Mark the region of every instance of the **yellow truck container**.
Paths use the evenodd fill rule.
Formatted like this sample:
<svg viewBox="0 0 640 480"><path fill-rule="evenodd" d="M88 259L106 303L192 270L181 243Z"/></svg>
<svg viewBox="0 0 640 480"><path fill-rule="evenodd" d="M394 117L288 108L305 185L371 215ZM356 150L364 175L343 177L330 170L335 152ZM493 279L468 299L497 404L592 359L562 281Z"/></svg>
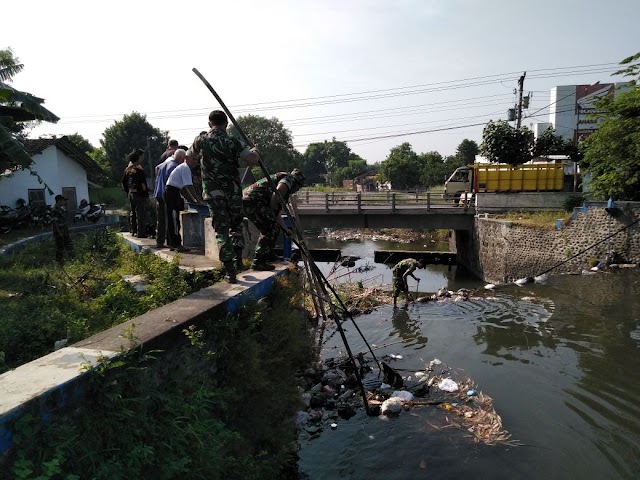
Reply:
<svg viewBox="0 0 640 480"><path fill-rule="evenodd" d="M445 198L457 200L465 193L504 192L563 191L564 182L564 163L541 163L539 164L527 164L516 166L512 166L504 164L476 164L458 168L445 183Z"/></svg>

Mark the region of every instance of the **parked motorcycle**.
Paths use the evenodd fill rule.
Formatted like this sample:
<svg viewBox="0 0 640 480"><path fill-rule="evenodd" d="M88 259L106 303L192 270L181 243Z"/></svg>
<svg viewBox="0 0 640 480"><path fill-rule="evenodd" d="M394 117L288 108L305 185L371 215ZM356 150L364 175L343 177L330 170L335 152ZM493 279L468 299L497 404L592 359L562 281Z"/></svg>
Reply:
<svg viewBox="0 0 640 480"><path fill-rule="evenodd" d="M105 215L105 204L96 204L92 202L88 202L84 198L80 203L74 217L74 222L83 221L89 221L95 224L101 217Z"/></svg>
<svg viewBox="0 0 640 480"><path fill-rule="evenodd" d="M32 225L37 226L49 226L52 221L52 210L51 206L45 205L41 205L43 206L31 207L30 221Z"/></svg>
<svg viewBox="0 0 640 480"><path fill-rule="evenodd" d="M16 203L16 209L4 205L0 205L0 233L7 233L16 228L19 228L25 226L29 223L30 215L30 208L23 199L18 199Z"/></svg>

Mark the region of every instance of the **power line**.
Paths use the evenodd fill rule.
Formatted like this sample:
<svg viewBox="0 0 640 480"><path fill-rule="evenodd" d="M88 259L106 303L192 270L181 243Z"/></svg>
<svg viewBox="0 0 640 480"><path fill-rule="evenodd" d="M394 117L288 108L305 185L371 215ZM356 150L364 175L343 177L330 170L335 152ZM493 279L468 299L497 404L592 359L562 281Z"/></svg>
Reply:
<svg viewBox="0 0 640 480"><path fill-rule="evenodd" d="M454 89L485 85L510 80L509 78L497 78L515 74L515 72L504 73L456 80L430 83L425 84L342 94L255 103L251 104L241 104L231 107L237 110L246 111L241 107L258 107L262 106L261 110L275 110L313 106L317 106L340 103L419 94ZM580 75L588 73L603 73L611 71L613 67L603 68L608 65L619 67L617 63L600 64L532 70L530 72L538 72L529 78L549 78ZM176 114L180 112L195 112L187 116L196 116L199 112L210 111L206 108L199 108L155 111L147 112L146 115L163 114ZM70 119L77 119L103 117L117 117L125 114L108 114L66 117ZM544 75L540 72L553 72ZM409 92L401 90L415 89ZM291 102L308 102L298 104ZM558 70L567 70L562 73Z"/></svg>

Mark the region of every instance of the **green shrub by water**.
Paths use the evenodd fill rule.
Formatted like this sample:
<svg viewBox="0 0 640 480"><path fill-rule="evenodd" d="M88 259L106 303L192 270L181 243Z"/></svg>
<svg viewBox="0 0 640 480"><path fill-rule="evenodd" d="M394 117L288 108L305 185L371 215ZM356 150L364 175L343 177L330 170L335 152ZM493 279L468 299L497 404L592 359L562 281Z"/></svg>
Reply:
<svg viewBox="0 0 640 480"><path fill-rule="evenodd" d="M55 260L53 240L47 239L28 245L13 254L0 258L0 300L3 304L0 319L0 373L51 352L56 341L66 339L72 343L165 304L215 280L215 276L208 281L202 278L202 274L187 275L179 269L176 261L171 263L149 254L134 254L113 231L101 230L73 236L75 254L61 266ZM145 274L151 282L150 288L143 294L137 294L129 284L122 280L122 275Z"/></svg>
<svg viewBox="0 0 640 480"><path fill-rule="evenodd" d="M209 319L202 328L193 326L185 330L185 336L171 351L143 353L132 351L115 361L105 363L93 373L87 397L81 406L70 407L68 412L49 412L52 419L46 426L32 415L24 415L14 426L14 448L0 465L0 471L11 472L17 478L65 479L90 478L109 480L139 478L167 479L182 478L216 480L278 479L295 478L295 436L294 419L300 397L294 381L296 371L309 365L314 357L312 336L305 313L298 309L300 288L282 280L271 296L239 314L220 319Z"/></svg>

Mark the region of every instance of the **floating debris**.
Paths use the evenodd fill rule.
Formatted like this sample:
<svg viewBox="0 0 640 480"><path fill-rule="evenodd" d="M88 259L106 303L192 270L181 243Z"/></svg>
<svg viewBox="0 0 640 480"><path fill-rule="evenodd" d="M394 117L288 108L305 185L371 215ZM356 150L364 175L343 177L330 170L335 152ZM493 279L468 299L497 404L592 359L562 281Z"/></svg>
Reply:
<svg viewBox="0 0 640 480"><path fill-rule="evenodd" d="M425 363L425 370L413 371L405 377L383 362L382 366L384 377L367 366L373 361L358 354L359 363L358 370L362 376L369 406L368 414L374 416L382 414L381 421L402 414L405 410L417 418L423 418L411 410L419 408L436 407L447 413L443 417L450 427L456 427L472 437L477 442L489 445L503 444L513 446L519 445L502 425L502 420L493 407L492 399L479 390L472 380L459 374L437 358ZM305 373L307 387L300 390L307 411L297 413L296 421L301 436L311 440L317 438L323 430L336 429L340 421L347 421L364 407L362 397L357 394L357 382L353 366L348 359L341 358L326 360L319 370L311 369ZM447 427L433 427L439 429Z"/></svg>

